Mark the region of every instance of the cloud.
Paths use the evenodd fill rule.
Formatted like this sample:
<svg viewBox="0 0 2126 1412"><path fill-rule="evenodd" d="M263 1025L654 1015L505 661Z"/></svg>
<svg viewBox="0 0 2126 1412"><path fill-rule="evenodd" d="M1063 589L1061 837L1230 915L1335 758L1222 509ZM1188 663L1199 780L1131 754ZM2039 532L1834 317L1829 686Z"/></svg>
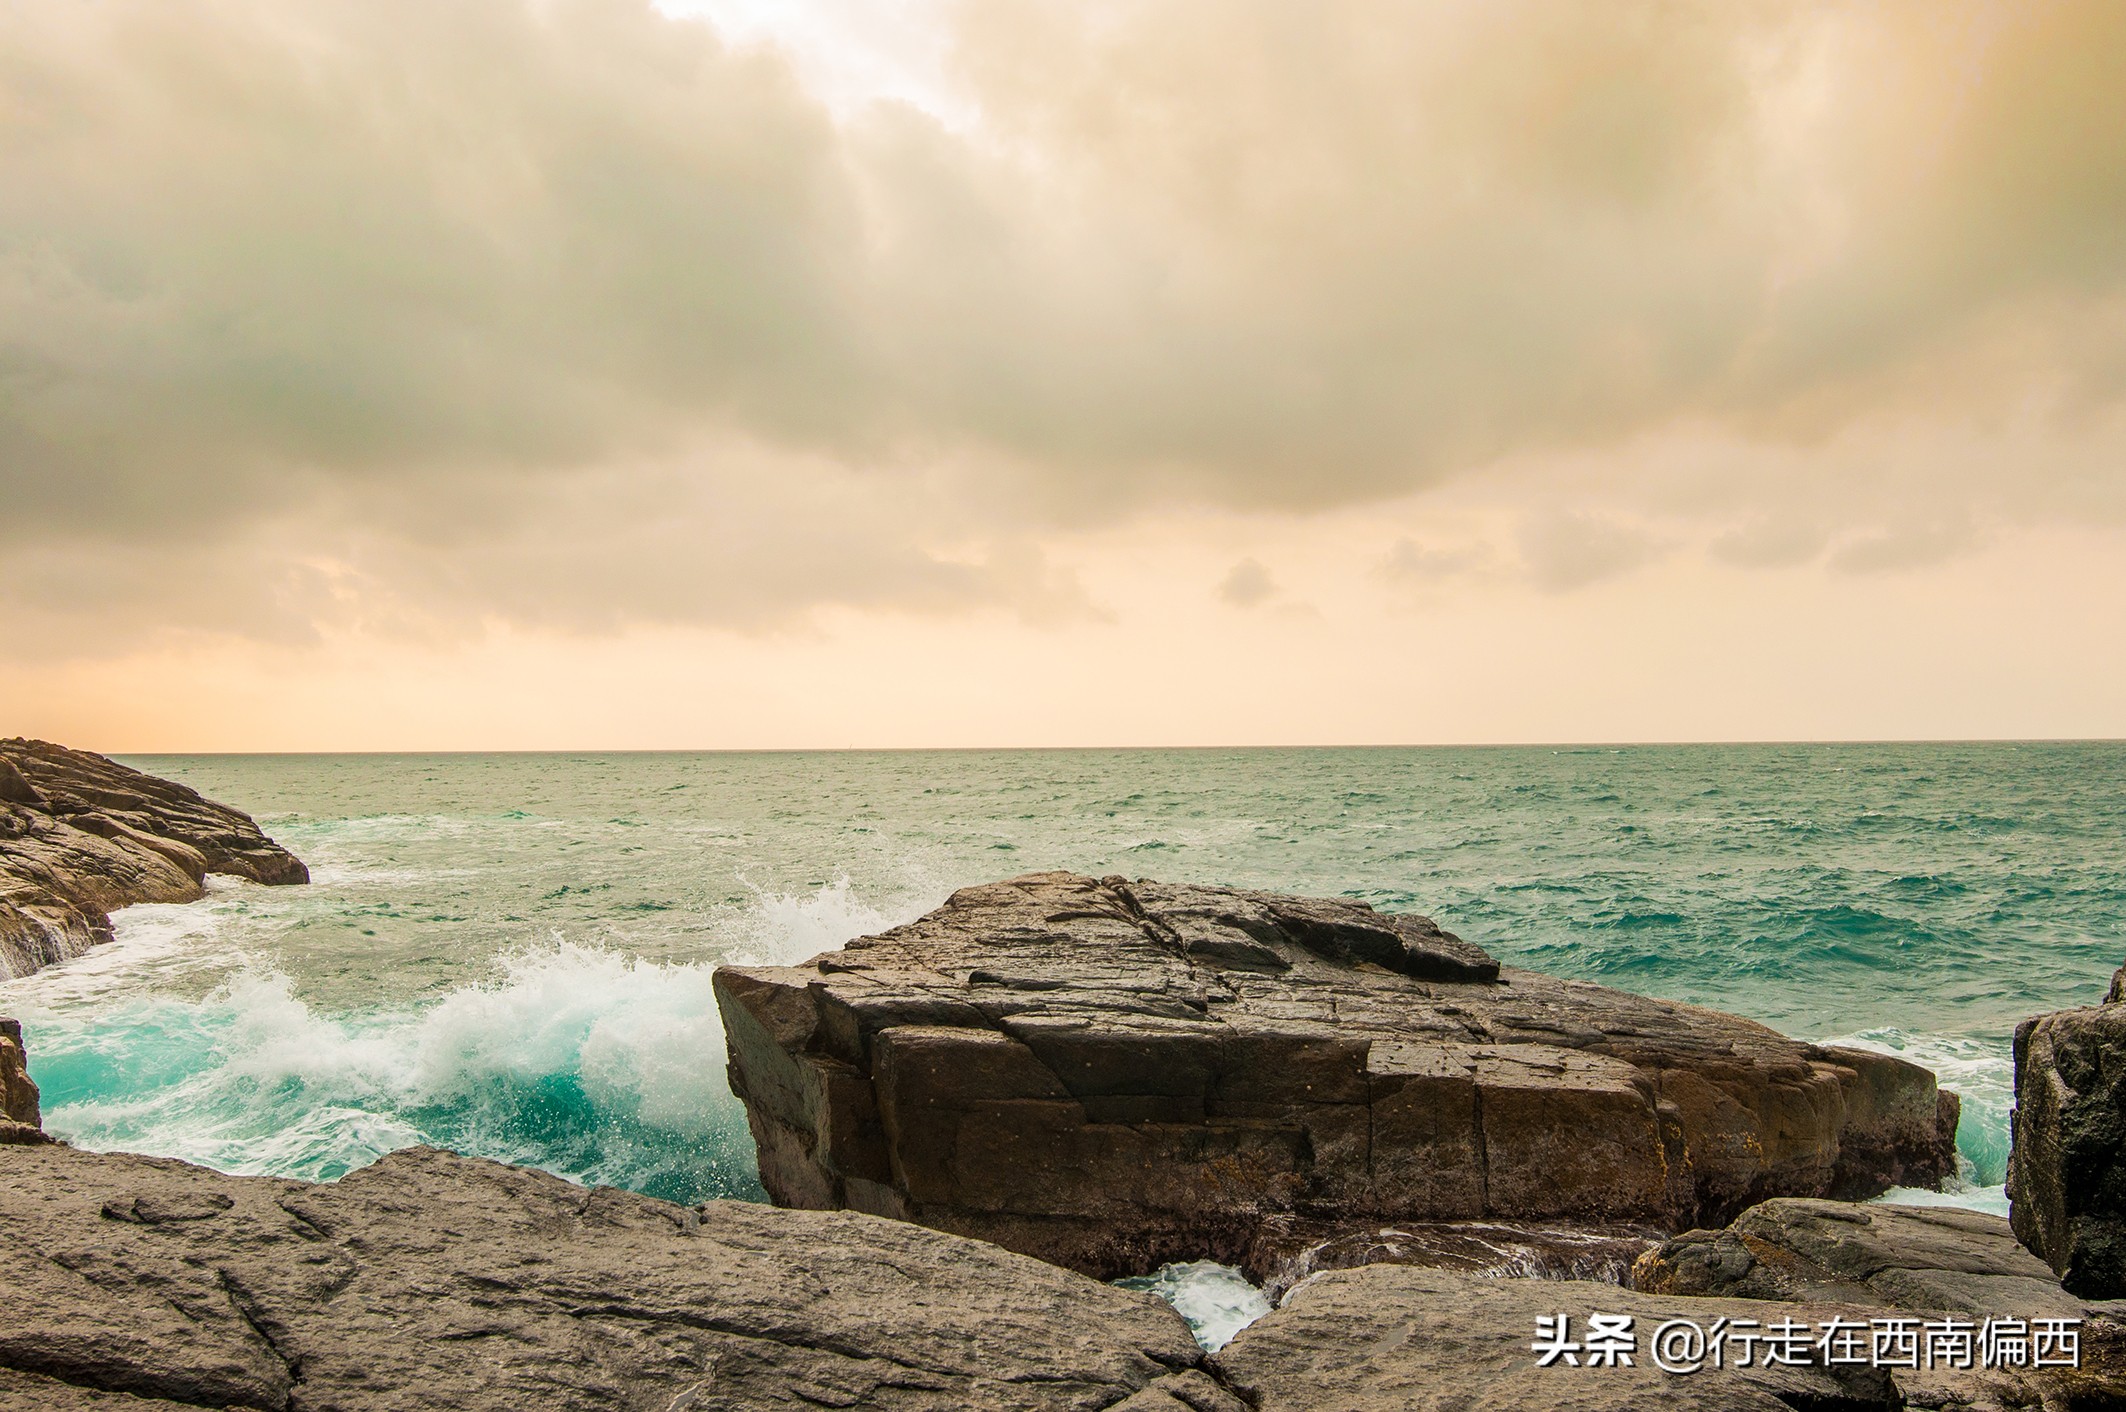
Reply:
<svg viewBox="0 0 2126 1412"><path fill-rule="evenodd" d="M1260 606L1276 594L1277 587L1270 573L1259 561L1249 558L1236 563L1218 586L1217 597L1230 606L1246 609Z"/></svg>
<svg viewBox="0 0 2126 1412"><path fill-rule="evenodd" d="M1721 534L1712 541L1709 549L1716 559L1739 566L1757 568L1781 568L1806 563L1821 556L1825 548L1826 536L1820 527L1804 520L1759 514L1745 524Z"/></svg>
<svg viewBox="0 0 2126 1412"><path fill-rule="evenodd" d="M1421 544L1407 537L1396 541L1381 563L1381 572L1390 579L1415 584L1427 584L1468 575L1485 566L1492 556L1488 546L1464 544L1450 549Z"/></svg>
<svg viewBox="0 0 2126 1412"><path fill-rule="evenodd" d="M2119 408L2126 391L2126 130L2113 119L2126 64L2126 14L2101 1L1798 6L1222 0L1060 6L1010 0L955 10L917 50L955 86L939 110L808 92L800 66L634 0L112 0L0 8L0 582L10 619L97 612L261 634L225 566L280 588L289 625L352 597L382 620L783 624L830 605L1050 616L1099 611L1039 549L1048 534L1194 504L1303 513L1477 481L1526 457L1607 456L1613 499L1530 521L1520 547L1546 587L1592 583L1651 551L1625 531L1639 447L1680 427L1712 428L1737 454L1678 476L1656 498L1707 525L1733 563L1801 563L1835 542L1844 567L1961 550L2004 515L2126 515ZM2016 455L1806 470L1860 426L1943 427L1988 418ZM63 562L92 592L25 584ZM1512 514L1548 504L1496 479Z"/></svg>
<svg viewBox="0 0 2126 1412"><path fill-rule="evenodd" d="M1840 546L1830 556L1831 567L1845 572L1868 573L1901 570L1938 564L1981 543L1982 537L1965 517L1951 515L1864 537Z"/></svg>
<svg viewBox="0 0 2126 1412"><path fill-rule="evenodd" d="M1653 537L1637 527L1595 515L1551 511L1534 514L1523 524L1518 543L1527 573L1541 589L1556 593L1587 586L1622 575L1655 559L1661 548Z"/></svg>

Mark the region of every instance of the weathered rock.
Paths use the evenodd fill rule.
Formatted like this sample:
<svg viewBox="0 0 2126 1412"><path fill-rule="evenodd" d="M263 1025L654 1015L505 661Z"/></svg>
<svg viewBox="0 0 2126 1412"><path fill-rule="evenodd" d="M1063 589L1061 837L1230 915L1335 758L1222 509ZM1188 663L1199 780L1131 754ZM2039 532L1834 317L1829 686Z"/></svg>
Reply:
<svg viewBox="0 0 2126 1412"><path fill-rule="evenodd" d="M2109 1003L2097 1007L2064 1011L2026 1021L2016 1032L2014 1045L2016 1102L2007 1186L2015 1235L2059 1273L2067 1290L2089 1298L2126 1298L2126 1004Z"/></svg>
<svg viewBox="0 0 2126 1412"><path fill-rule="evenodd" d="M1224 1379L1257 1412L1528 1412L1635 1412L1639 1409L1703 1409L1707 1412L1792 1412L1792 1408L1891 1409L1903 1407L1888 1372L1861 1366L1708 1367L1690 1374L1664 1373L1646 1351L1653 1329L1670 1318L1689 1318L1704 1328L1723 1316L1767 1322L1789 1316L1801 1323L1831 1317L1832 1309L1733 1300L1656 1298L1600 1283L1483 1276L1394 1265L1375 1265L1317 1276L1292 1292L1280 1308L1241 1332L1214 1360ZM1576 1336L1594 1313L1632 1316L1639 1349L1630 1367L1539 1366L1532 1347L1539 1319L1565 1314Z"/></svg>
<svg viewBox="0 0 2126 1412"><path fill-rule="evenodd" d="M1717 1222L1772 1194L1868 1196L1895 1184L1933 1185L1952 1168L1955 1106L1926 1070L1887 1056L1802 1044L1738 1017L1505 968L1423 918L1381 915L1360 904L1051 872L961 891L932 915L792 968L720 968L715 980L730 1050L732 1088L745 1101L767 1190L785 1206L864 1209L975 1236L1104 1276L1143 1272L1171 1259L1242 1259L1266 1214L1335 1220L1634 1223L1674 1230Z"/></svg>
<svg viewBox="0 0 2126 1412"><path fill-rule="evenodd" d="M1405 1222L1389 1226L1376 1222L1324 1222L1287 1215L1265 1216L1240 1266L1273 1303L1304 1279L1321 1272L1377 1264L1399 1264L1494 1276L1588 1281L1618 1285L1627 1283L1636 1260L1665 1241L1665 1233L1647 1227L1485 1222Z"/></svg>
<svg viewBox="0 0 2126 1412"><path fill-rule="evenodd" d="M2079 1320L2080 1367L1922 1367L1894 1371L1897 1388L1909 1407L1971 1409L2126 1407L2126 1328L2119 1305L2083 1301L2064 1290L2050 1269L2018 1244L2006 1221L1994 1215L1944 1208L1777 1199L1751 1209L1724 1230L1688 1232L1640 1259L1632 1281L1642 1291L1671 1295L1736 1297L1818 1306L1896 1311L1970 1320Z"/></svg>
<svg viewBox="0 0 2126 1412"><path fill-rule="evenodd" d="M693 1409L816 1407L1091 1409L1115 1406L1241 1410L1215 1382L1186 1325L1165 1305L978 1242L852 1213L798 1213L730 1201L689 1208L426 1149L404 1150L330 1185L228 1176L172 1161L51 1146L0 1150L0 1407L112 1408L177 1404L319 1412L388 1412L392 1409Z"/></svg>
<svg viewBox="0 0 2126 1412"><path fill-rule="evenodd" d="M306 866L265 836L247 814L205 799L192 789L124 767L98 755L31 740L0 738L0 979L26 975L111 937L110 910L138 902L185 902L200 898L207 873L228 874L272 885L307 882Z"/></svg>
<svg viewBox="0 0 2126 1412"><path fill-rule="evenodd" d="M10 1018L0 1018L0 1145L34 1144L49 1140L42 1131L39 1089L29 1076L20 1022Z"/></svg>
<svg viewBox="0 0 2126 1412"><path fill-rule="evenodd" d="M1953 1208L1780 1199L1754 1206L1725 1229L1689 1231L1642 1257L1632 1273L1632 1284L1645 1292L1798 1301L1824 1301L1958 1312L1981 1317L2070 1317L2085 1313L2084 1302L2065 1291L2049 1268L2020 1245L2003 1217Z"/></svg>

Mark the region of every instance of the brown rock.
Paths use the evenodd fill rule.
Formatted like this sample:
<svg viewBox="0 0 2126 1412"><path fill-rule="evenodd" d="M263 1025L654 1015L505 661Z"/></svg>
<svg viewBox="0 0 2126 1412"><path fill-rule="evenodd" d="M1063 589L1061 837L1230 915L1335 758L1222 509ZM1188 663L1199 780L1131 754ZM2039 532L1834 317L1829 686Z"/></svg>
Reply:
<svg viewBox="0 0 2126 1412"><path fill-rule="evenodd" d="M2006 1220L1997 1216L1953 1208L1779 1198L1749 1209L1724 1230L1689 1231L1642 1257L1633 1271L1632 1284L1646 1292L1801 1301L1829 1301L2013 1317L2072 1316L2083 1312L2083 1302L2066 1293L2049 1268L2018 1244Z"/></svg>
<svg viewBox="0 0 2126 1412"><path fill-rule="evenodd" d="M2049 1268L2018 1244L2006 1220L1988 1214L1948 1208L1775 1199L1749 1210L1723 1231L1690 1231L1643 1257L1632 1272L1636 1288L1661 1295L1710 1296L1955 1316L1977 1323L1989 1318L2078 1320L2082 1359L2076 1368L1920 1368L1896 1370L1894 1378L1907 1407L1960 1409L2126 1407L2126 1329L2119 1306L2087 1302L2065 1291Z"/></svg>
<svg viewBox="0 0 2126 1412"><path fill-rule="evenodd" d="M0 755L0 803L11 803L42 807L46 806L48 802L20 771L11 759Z"/></svg>
<svg viewBox="0 0 2126 1412"><path fill-rule="evenodd" d="M111 937L110 910L142 902L184 902L199 899L206 874L220 873L271 884L307 882L305 865L267 838L246 814L205 799L187 787L141 773L94 754L31 740L0 738L0 979L26 975Z"/></svg>
<svg viewBox="0 0 2126 1412"><path fill-rule="evenodd" d="M26 1145L49 1141L41 1127L40 1097L38 1088L28 1075L26 1054L20 1022L10 1018L0 1018L0 1145Z"/></svg>
<svg viewBox="0 0 2126 1412"><path fill-rule="evenodd" d="M824 1407L1243 1411L1218 1384L1186 1326L1165 1304L973 1241L851 1213L800 1213L729 1201L690 1208L426 1149L403 1150L329 1185L228 1176L171 1161L52 1147L0 1148L0 1406L114 1409L201 1406L335 1412L487 1412Z"/></svg>
<svg viewBox="0 0 2126 1412"><path fill-rule="evenodd" d="M1791 1412L1795 1407L1887 1412L1904 1407L1888 1373L1865 1367L1709 1367L1687 1375L1662 1372L1647 1351L1653 1330L1670 1318L1687 1318L1704 1327L1723 1317L1769 1322L1789 1315L1799 1323L1831 1317L1833 1309L1710 1299L1663 1299L1591 1282L1487 1277L1436 1269L1377 1265L1319 1275L1292 1292L1281 1307L1243 1331L1214 1360L1221 1377L1257 1412L1521 1412L1686 1412ZM1538 1319L1564 1315L1574 1336L1584 1332L1593 1313L1631 1317L1638 1350L1629 1367L1540 1366L1532 1348Z"/></svg>
<svg viewBox="0 0 2126 1412"><path fill-rule="evenodd" d="M1426 919L1381 915L1360 904L1051 872L963 890L928 917L793 968L720 968L715 979L730 1051L732 1088L745 1102L768 1192L786 1206L869 1210L983 1238L1105 1277L1143 1272L1171 1259L1242 1259L1265 1216L1283 1213L1327 1220L1631 1223L1673 1230L1723 1220L1768 1195L1871 1195L1895 1183L1933 1185L1949 1170L1954 1115L1926 1071L1891 1057L1800 1044L1738 1017L1500 967Z"/></svg>
<svg viewBox="0 0 2126 1412"><path fill-rule="evenodd" d="M2063 1011L2029 1021L2017 1029L2014 1048L2016 1105L2007 1186L2015 1235L2060 1274L2067 1289L2086 1298L2126 1298L2126 1005L2110 1003L2097 1007Z"/></svg>

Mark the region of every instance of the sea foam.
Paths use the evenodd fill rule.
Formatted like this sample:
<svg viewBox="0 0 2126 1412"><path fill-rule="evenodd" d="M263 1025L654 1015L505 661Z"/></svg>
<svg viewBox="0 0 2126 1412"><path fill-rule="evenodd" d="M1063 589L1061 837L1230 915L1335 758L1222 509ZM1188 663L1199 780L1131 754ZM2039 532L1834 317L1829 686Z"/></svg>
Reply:
<svg viewBox="0 0 2126 1412"><path fill-rule="evenodd" d="M329 1180L399 1147L428 1143L683 1201L719 1196L761 1198L742 1108L726 1086L724 1041L711 983L714 963L658 963L601 946L555 940L501 955L490 979L451 989L432 1002L333 1014L304 1000L289 977L269 964L246 965L196 1000L158 992L89 1007L56 1003L77 989L55 972L46 997L20 997L35 1034L36 1075L45 1087L47 1128L79 1146L174 1156L233 1172ZM807 896L764 893L731 959L768 963L799 959L890 920L854 898L843 880ZM185 952L180 943L212 940L211 916L151 919L155 928L126 942L134 963Z"/></svg>
<svg viewBox="0 0 2126 1412"><path fill-rule="evenodd" d="M1116 1282L1119 1287L1151 1293L1173 1306L1187 1322L1200 1345L1210 1352L1217 1352L1243 1329L1273 1309L1266 1295L1237 1268L1209 1261L1170 1263L1149 1276L1125 1278Z"/></svg>

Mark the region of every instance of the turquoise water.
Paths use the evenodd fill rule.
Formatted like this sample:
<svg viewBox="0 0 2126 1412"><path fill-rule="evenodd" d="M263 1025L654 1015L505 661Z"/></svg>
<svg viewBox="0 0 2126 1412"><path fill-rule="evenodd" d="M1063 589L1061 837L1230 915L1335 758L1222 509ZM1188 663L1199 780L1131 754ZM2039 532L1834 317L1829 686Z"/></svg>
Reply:
<svg viewBox="0 0 2126 1412"><path fill-rule="evenodd" d="M0 984L0 1011L24 1018L51 1129L82 1145L174 1155L234 1171L331 1178L405 1143L430 1142L683 1200L759 1193L741 1113L729 1094L708 975L718 962L795 960L926 911L958 885L1052 866L1360 897L1386 908L1425 911L1508 962L1729 1009L1798 1036L1892 1049L1933 1067L1968 1099L1961 1145L1973 1185L2002 1180L2012 1027L2029 1013L2094 1001L2126 952L2126 745L1985 745L1445 749L130 758L247 810L313 866L313 886L281 890L220 881L200 904L126 909L114 944L35 977Z"/></svg>

